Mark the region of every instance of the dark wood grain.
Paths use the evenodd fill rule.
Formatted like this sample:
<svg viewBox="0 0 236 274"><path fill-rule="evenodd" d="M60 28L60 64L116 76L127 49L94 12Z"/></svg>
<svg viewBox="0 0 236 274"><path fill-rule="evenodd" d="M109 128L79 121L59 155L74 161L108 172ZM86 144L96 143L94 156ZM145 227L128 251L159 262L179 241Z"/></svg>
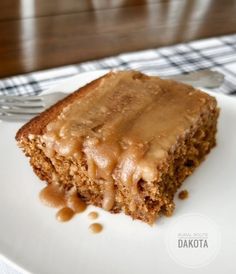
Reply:
<svg viewBox="0 0 236 274"><path fill-rule="evenodd" d="M131 1L84 1L72 0L66 1L60 0L54 1L36 0L34 9L28 5L23 5L28 8L22 8L22 2L27 3L31 1L1 0L0 7L0 54L1 60L0 77L23 73L32 71L104 57L123 52L163 46L186 41L236 32L236 1L232 0L221 1L211 0L195 0Z"/></svg>
<svg viewBox="0 0 236 274"><path fill-rule="evenodd" d="M74 13L106 9L112 9L116 8L132 6L144 5L148 2L145 0L130 0L126 1L108 0L98 0L94 1L88 0L55 0L51 1L41 0L35 0L35 6L33 10L29 2L33 2L33 0L24 1L14 0L1 0L0 5L1 10L0 15L0 20L24 18L28 18L33 17L57 15L61 14ZM153 3L162 2L167 2L167 0L148 0L149 4ZM177 1L173 0L171 1Z"/></svg>

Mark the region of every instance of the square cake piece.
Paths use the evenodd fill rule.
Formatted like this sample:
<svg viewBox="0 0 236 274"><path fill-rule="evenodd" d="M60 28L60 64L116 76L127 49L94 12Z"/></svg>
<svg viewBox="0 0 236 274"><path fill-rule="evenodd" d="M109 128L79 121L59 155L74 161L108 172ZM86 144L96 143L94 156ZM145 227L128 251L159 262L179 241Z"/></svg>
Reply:
<svg viewBox="0 0 236 274"><path fill-rule="evenodd" d="M114 213L122 211L133 218L152 224L161 215L171 215L174 209L174 195L186 177L190 175L215 145L217 119L219 112L215 98L190 86L170 80L163 80L158 77L151 77L135 71L124 71L120 72L111 72L76 91L30 121L19 130L16 136L18 144L29 158L31 164L36 174L48 184L57 184L67 190L72 187L76 188L78 195L88 204L92 204Z"/></svg>

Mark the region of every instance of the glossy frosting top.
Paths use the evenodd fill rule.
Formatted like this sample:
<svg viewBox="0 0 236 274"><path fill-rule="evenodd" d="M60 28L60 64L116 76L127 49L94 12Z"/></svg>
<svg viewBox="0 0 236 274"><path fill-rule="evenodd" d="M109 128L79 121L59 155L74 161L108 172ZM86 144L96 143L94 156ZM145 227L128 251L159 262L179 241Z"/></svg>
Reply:
<svg viewBox="0 0 236 274"><path fill-rule="evenodd" d="M185 135L199 118L204 109L215 106L215 101L212 97L189 86L168 80L163 80L157 77L150 77L134 71L128 71L109 74L101 80L98 86L86 93L82 97L65 108L56 120L48 124L46 131L42 138L46 146L45 151L50 158L56 153L68 157L79 159L85 155L88 167L88 175L92 180L100 179L104 180L105 191L103 207L108 210L112 208L114 201L114 181L118 180L130 187L135 194L137 182L141 179L148 182L158 179L157 165L165 161L169 151L174 148L178 138Z"/></svg>

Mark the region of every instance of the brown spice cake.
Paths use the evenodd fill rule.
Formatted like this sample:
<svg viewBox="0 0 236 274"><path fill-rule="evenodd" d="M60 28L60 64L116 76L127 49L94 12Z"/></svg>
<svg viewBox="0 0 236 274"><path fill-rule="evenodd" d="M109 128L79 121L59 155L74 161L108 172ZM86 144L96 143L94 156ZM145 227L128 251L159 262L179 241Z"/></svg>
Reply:
<svg viewBox="0 0 236 274"><path fill-rule="evenodd" d="M43 180L50 184L56 181L59 185L63 185L67 189L75 185L79 195L86 203L96 205L114 213L122 211L136 219L152 224L160 214L171 215L174 208L173 197L185 178L190 175L216 143L215 139L218 110L216 101L213 97L190 86L169 80L163 80L157 77L150 77L135 71L111 72L76 91L29 122L18 131L16 138L19 145L30 159L31 164L36 174Z"/></svg>

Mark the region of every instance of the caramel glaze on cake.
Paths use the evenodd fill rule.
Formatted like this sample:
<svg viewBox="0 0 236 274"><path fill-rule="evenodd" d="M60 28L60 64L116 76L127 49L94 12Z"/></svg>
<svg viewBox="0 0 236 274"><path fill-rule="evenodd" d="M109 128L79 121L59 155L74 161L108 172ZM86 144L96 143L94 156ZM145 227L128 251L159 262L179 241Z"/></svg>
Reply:
<svg viewBox="0 0 236 274"><path fill-rule="evenodd" d="M157 77L150 77L135 71L112 72L94 81L61 101L28 123L19 130L16 136L19 145L30 158L31 165L38 176L49 183L56 182L68 189L76 185L79 196L89 204L93 204L112 212L118 212L122 211L136 219L140 219L148 223L152 224L160 214L171 215L174 208L173 197L178 188L186 177L191 174L215 144L216 124L219 111L215 99L205 93L186 85L169 80L163 80Z"/></svg>

